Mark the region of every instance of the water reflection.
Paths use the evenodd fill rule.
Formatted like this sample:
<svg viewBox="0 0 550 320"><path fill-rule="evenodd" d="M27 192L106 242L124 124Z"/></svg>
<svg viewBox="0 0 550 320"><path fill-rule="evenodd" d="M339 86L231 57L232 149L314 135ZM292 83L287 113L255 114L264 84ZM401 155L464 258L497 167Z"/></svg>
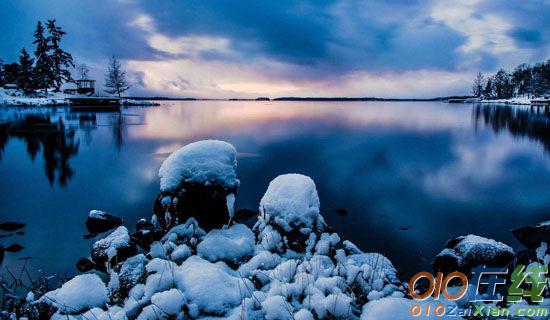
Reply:
<svg viewBox="0 0 550 320"><path fill-rule="evenodd" d="M78 154L79 146L79 141L75 137L75 130L72 128L67 128L64 121L61 117L57 120L53 120L49 117L43 114L28 114L9 122L0 124L0 158L10 138L15 138L24 141L29 157L34 161L38 153L42 150L42 156L44 164L44 172L51 186L57 181L60 186L65 186L70 178L74 175L74 170L70 164L70 160Z"/></svg>
<svg viewBox="0 0 550 320"><path fill-rule="evenodd" d="M548 108L543 109L535 108L523 109L516 107L506 106L478 105L473 108L472 112L476 130L481 124L491 127L495 133L509 132L513 137L525 137L542 143L546 152L550 152L550 113Z"/></svg>

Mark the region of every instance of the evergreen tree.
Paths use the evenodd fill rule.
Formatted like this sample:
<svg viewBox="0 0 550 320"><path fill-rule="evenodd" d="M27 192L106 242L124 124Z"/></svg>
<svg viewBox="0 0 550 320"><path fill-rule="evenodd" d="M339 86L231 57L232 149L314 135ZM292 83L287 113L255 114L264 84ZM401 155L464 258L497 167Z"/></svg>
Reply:
<svg viewBox="0 0 550 320"><path fill-rule="evenodd" d="M51 73L51 83L58 93L64 80L67 82L72 81L71 72L67 69L74 66L73 60L71 54L61 49L60 44L62 38L66 33L59 27L55 25L56 19L48 20L46 24L49 34L48 38L50 67Z"/></svg>
<svg viewBox="0 0 550 320"><path fill-rule="evenodd" d="M0 59L0 86L1 86L5 83L4 80L4 76L3 67L4 63L2 59Z"/></svg>
<svg viewBox="0 0 550 320"><path fill-rule="evenodd" d="M50 80L53 78L51 74L51 62L50 57L48 53L49 49L48 42L44 35L44 29L41 22L39 21L35 30L33 43L36 47L34 52L36 64L33 73L34 85L36 89L42 89L47 95L47 90L51 85L52 81Z"/></svg>
<svg viewBox="0 0 550 320"><path fill-rule="evenodd" d="M514 90L517 94L522 95L528 93L528 89L532 80L531 70L530 66L525 64L521 64L513 71L511 79Z"/></svg>
<svg viewBox="0 0 550 320"><path fill-rule="evenodd" d="M16 84L17 81L20 68L18 64L19 63L13 62L15 63L5 64L3 66L3 74L5 83L14 84Z"/></svg>
<svg viewBox="0 0 550 320"><path fill-rule="evenodd" d="M33 74L33 67L34 59L31 58L27 51L23 48L21 51L19 59L19 71L17 81L18 88L26 94L28 94L34 91L34 85L32 76Z"/></svg>
<svg viewBox="0 0 550 320"><path fill-rule="evenodd" d="M484 78L483 76L479 71L476 77L472 86L472 93L475 97L479 97L482 95L483 91L483 86Z"/></svg>
<svg viewBox="0 0 550 320"><path fill-rule="evenodd" d="M123 92L127 91L130 87L126 79L126 74L117 58L114 55L110 58L104 86L106 87L105 92L112 94L117 94L119 98Z"/></svg>
<svg viewBox="0 0 550 320"><path fill-rule="evenodd" d="M484 89L483 92L483 94L484 98L488 99L492 99L494 97L493 92L493 87L492 83L491 78L488 78Z"/></svg>

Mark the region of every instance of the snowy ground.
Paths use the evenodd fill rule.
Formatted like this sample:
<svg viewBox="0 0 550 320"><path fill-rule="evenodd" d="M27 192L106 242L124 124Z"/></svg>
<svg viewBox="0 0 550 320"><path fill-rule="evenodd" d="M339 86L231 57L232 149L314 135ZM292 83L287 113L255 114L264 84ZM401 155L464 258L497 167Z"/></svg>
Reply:
<svg viewBox="0 0 550 320"><path fill-rule="evenodd" d="M508 104L522 106L529 106L533 103L531 103L532 98L529 98L525 96L520 96L522 97L516 97L508 99L501 99L487 100L483 100L479 101L482 103L495 104Z"/></svg>
<svg viewBox="0 0 550 320"><path fill-rule="evenodd" d="M34 97L24 96L19 90L11 89L6 89L0 88L0 106L4 105L5 106L67 106L72 104L67 98L71 96L63 93L49 93L47 97ZM150 101L126 99L121 99L121 105L126 106L153 106L159 104Z"/></svg>

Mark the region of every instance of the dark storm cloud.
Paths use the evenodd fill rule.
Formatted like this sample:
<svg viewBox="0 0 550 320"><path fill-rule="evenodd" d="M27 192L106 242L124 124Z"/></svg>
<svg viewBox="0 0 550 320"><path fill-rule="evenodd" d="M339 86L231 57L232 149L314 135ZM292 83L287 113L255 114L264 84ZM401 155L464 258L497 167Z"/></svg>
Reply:
<svg viewBox="0 0 550 320"><path fill-rule="evenodd" d="M255 61L260 67L263 61L281 62L291 67L267 70L272 76L291 80L336 78L354 71L383 72L399 72L413 70L440 70L455 71L463 68L465 59L478 61L474 68L488 70L498 67L498 56L487 50L479 50L466 56L458 49L468 41L468 35L451 28L445 21L431 17L433 6L439 2L413 0L367 1L351 0L293 1L289 0L243 1L220 0L216 1L192 0L188 1L174 0L154 1L144 0L54 1L6 0L0 2L0 17L3 29L0 33L0 57L7 61L15 60L20 47L32 47L32 34L37 20L55 18L68 34L63 45L79 60L102 62L113 53L126 60L165 60L187 58L185 54L169 54L160 47L153 48L148 41L149 32L135 25L136 18L145 15L150 17L154 31L172 40L178 37L217 37L229 40L230 51L201 51L198 56L205 61L213 60L249 66ZM550 7L547 0L519 1L487 0L472 5L473 16L492 14L502 17L512 25L509 34L518 47L532 50L532 59L546 58L550 36Z"/></svg>

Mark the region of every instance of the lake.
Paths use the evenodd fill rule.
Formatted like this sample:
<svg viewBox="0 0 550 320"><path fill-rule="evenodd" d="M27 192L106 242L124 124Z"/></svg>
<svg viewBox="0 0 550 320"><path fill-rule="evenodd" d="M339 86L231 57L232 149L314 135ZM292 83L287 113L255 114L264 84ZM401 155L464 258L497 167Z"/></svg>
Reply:
<svg viewBox="0 0 550 320"><path fill-rule="evenodd" d="M508 230L550 218L550 116L513 108L432 102L266 102L244 101L165 101L158 107L124 108L121 113L74 112L66 108L0 108L0 222L11 221L26 223L25 234L3 233L12 235L0 239L2 246L19 243L25 248L17 253L7 253L2 266L17 268L26 262L30 269L59 274L75 274L77 258L88 256L94 240L81 238L86 232L84 223L90 209L100 209L121 217L130 229L140 217L150 217L152 205L159 188L158 167L169 154L185 144L202 139L221 139L232 143L238 150L238 176L241 181L236 207L255 210L271 179L283 173L301 173L311 176L316 182L325 219L342 236L354 242L365 251L378 251L389 257L400 272L406 276L421 270L431 270L430 263L448 239L458 235L477 234L504 242L517 249L522 247Z"/></svg>

